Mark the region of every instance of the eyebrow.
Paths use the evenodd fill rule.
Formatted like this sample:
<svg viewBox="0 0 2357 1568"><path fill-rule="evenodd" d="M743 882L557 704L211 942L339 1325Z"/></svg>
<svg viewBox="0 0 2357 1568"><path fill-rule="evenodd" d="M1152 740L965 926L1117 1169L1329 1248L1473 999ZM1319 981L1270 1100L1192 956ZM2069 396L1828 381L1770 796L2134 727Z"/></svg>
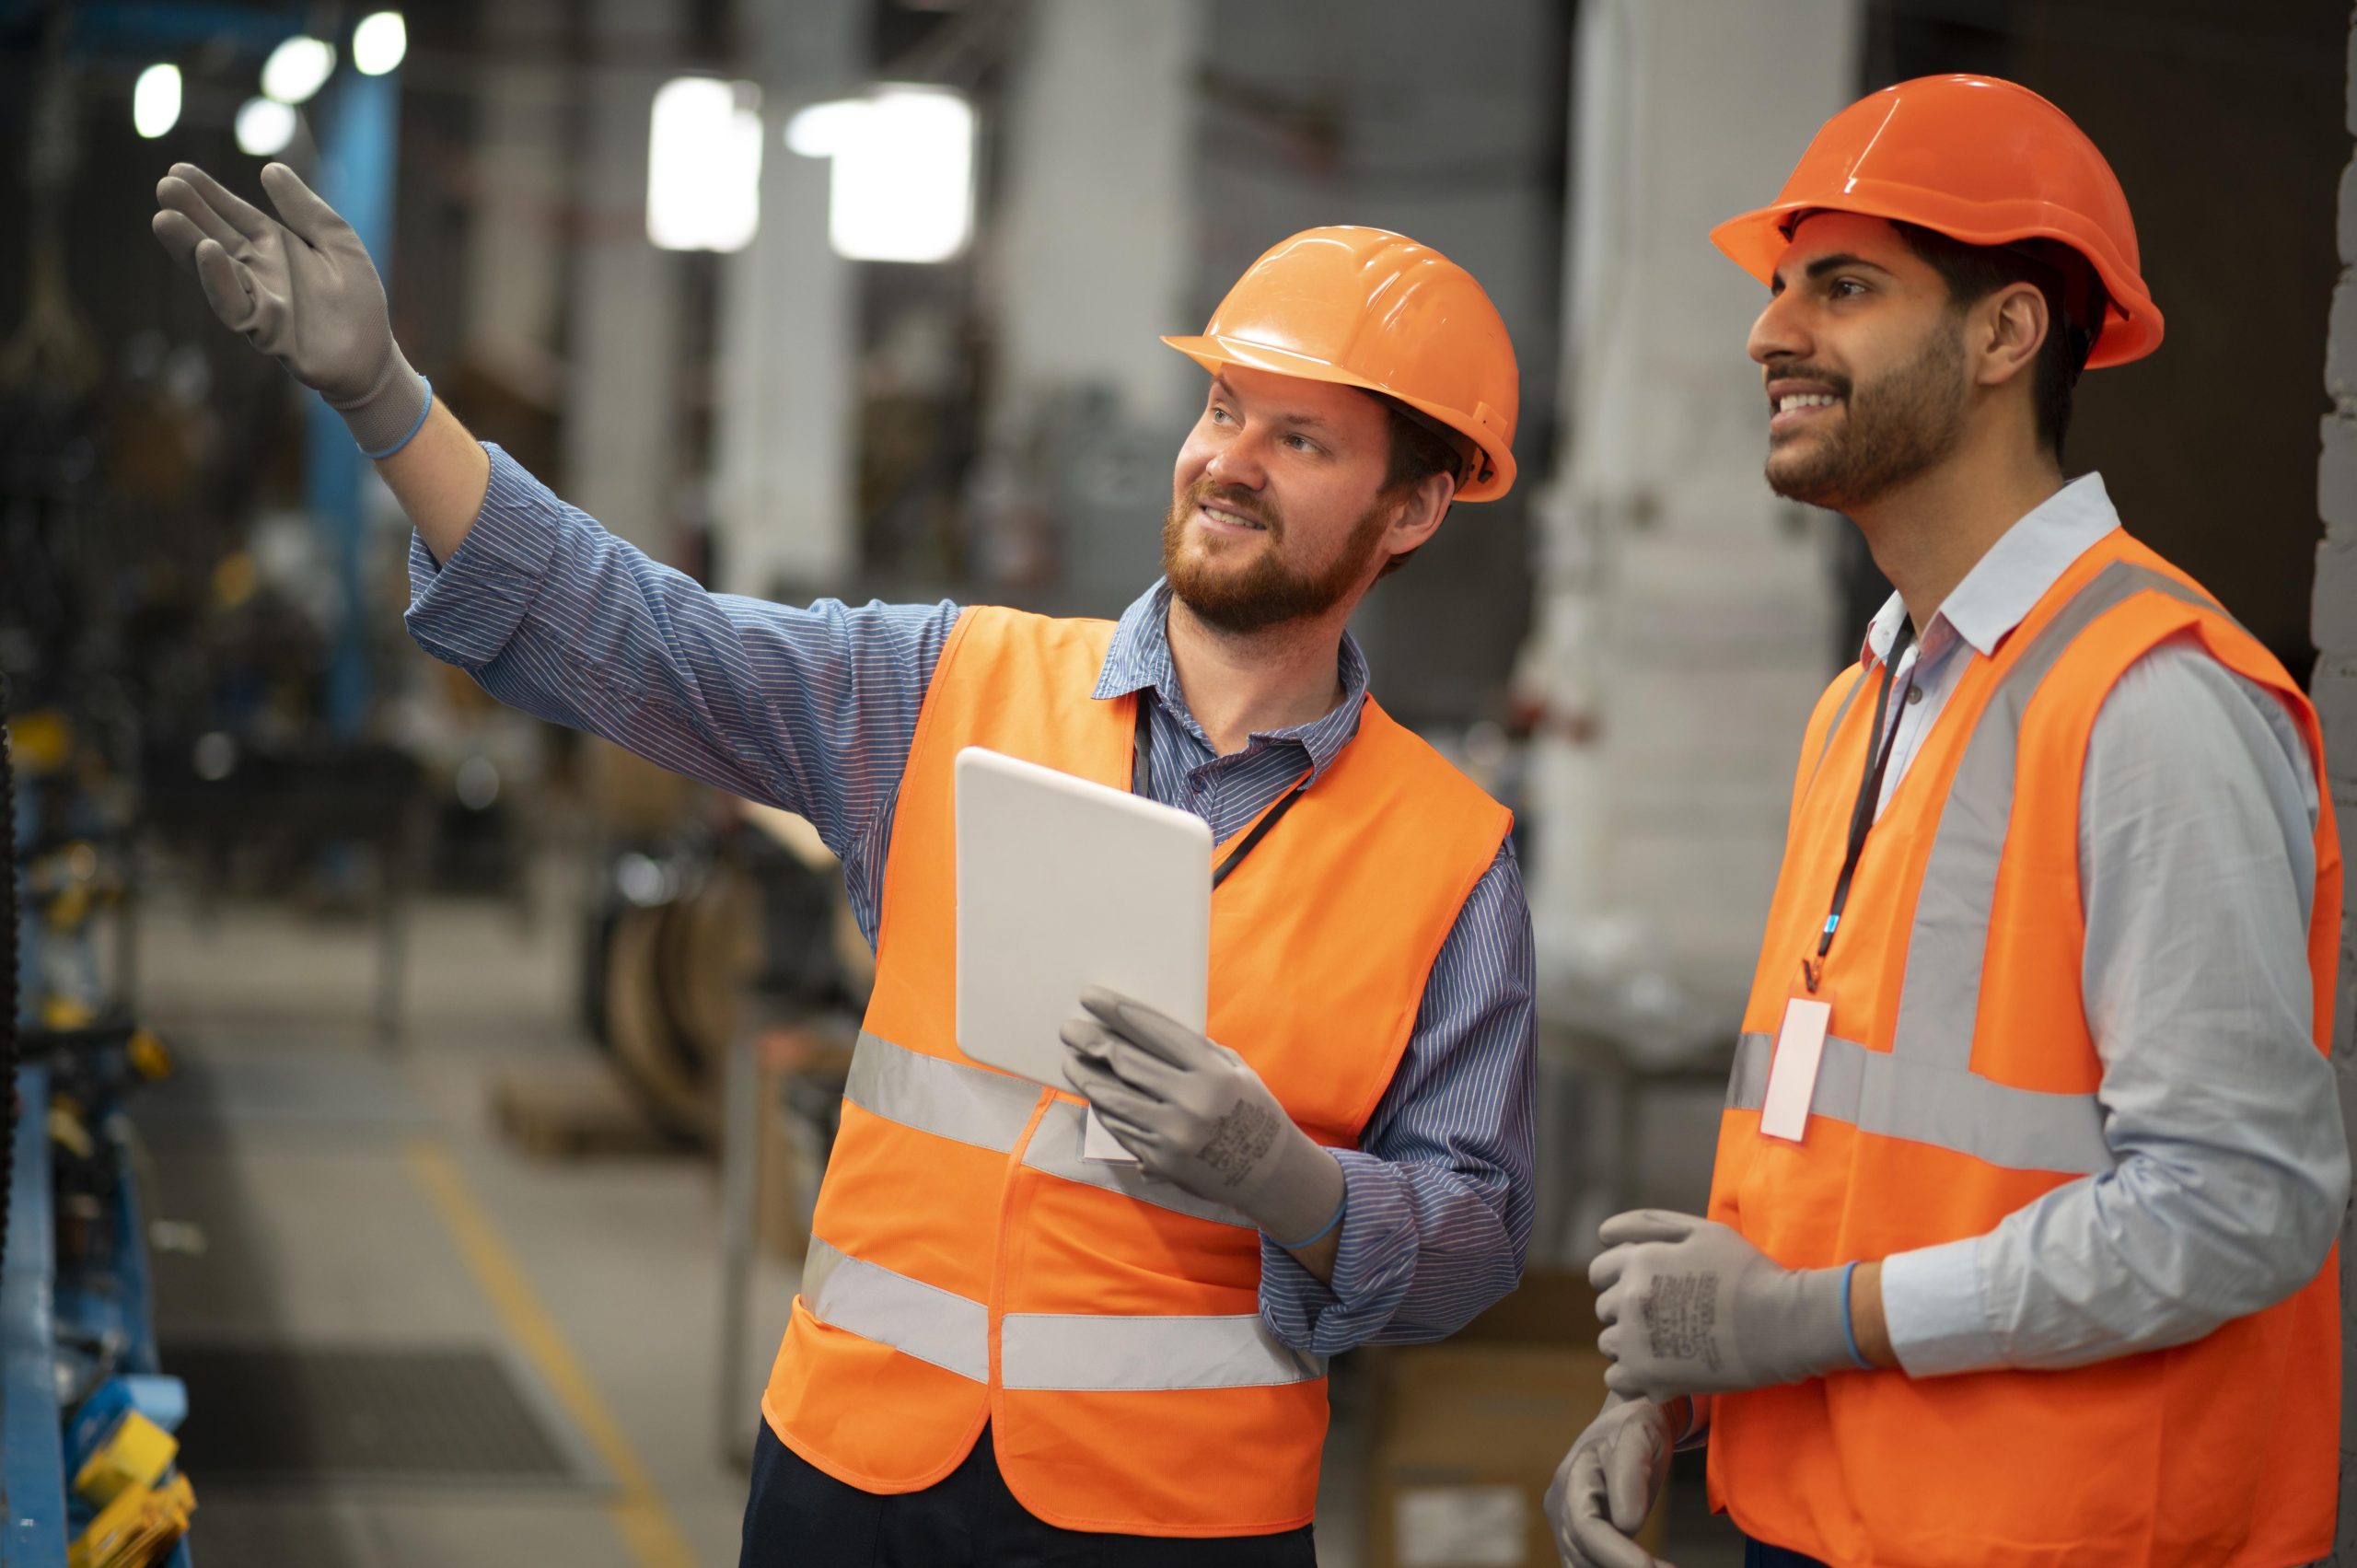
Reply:
<svg viewBox="0 0 2357 1568"><path fill-rule="evenodd" d="M1888 276L1897 276L1889 269L1853 253L1840 252L1814 259L1805 267L1805 275L1813 282L1830 273L1846 268L1862 268L1877 272ZM1780 286L1785 283L1781 270L1776 275L1776 283Z"/></svg>
<svg viewBox="0 0 2357 1568"><path fill-rule="evenodd" d="M1297 412L1285 412L1274 416L1279 422L1299 428L1329 431L1333 428L1329 422L1322 417L1312 414ZM1242 401L1232 384L1223 375L1214 377L1212 384L1214 391L1232 401Z"/></svg>

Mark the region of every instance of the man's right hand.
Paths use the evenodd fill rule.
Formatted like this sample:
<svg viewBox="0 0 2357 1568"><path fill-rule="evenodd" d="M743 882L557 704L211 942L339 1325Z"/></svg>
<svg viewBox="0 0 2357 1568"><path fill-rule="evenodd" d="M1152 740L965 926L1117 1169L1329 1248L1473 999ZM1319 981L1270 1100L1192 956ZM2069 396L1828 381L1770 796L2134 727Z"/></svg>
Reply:
<svg viewBox="0 0 2357 1568"><path fill-rule="evenodd" d="M1669 1568L1633 1540L1667 1481L1677 1435L1668 1414L1657 1402L1615 1395L1576 1440L1560 1466L1545 1500L1545 1509L1566 1568Z"/></svg>
<svg viewBox="0 0 2357 1568"><path fill-rule="evenodd" d="M153 231L170 254L194 269L215 314L343 414L361 449L371 457L389 456L415 434L430 402L429 388L401 354L392 335L384 285L354 228L283 163L271 163L261 171L263 187L284 222L273 219L194 166L182 163L159 182Z"/></svg>

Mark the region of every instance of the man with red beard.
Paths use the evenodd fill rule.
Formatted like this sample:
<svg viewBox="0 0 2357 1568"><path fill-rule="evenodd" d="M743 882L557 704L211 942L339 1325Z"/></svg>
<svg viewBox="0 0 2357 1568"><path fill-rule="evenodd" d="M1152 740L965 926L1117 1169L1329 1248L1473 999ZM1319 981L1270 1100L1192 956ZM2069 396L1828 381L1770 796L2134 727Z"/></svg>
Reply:
<svg viewBox="0 0 2357 1568"><path fill-rule="evenodd" d="M2093 143L2053 105L2010 82L1957 75L1906 82L1856 103L1825 126L1773 204L1722 225L1713 238L1771 291L1748 341L1763 381L1771 489L1850 516L1896 590L1814 714L1800 749L1787 848L1737 1048L1706 1217L1642 1210L1606 1221L1593 1275L1613 1400L1567 1456L1548 1503L1566 1561L1582 1568L1649 1568L1634 1535L1679 1443L1708 1443L1711 1498L1743 1528L1753 1567L2289 1568L2331 1551L2339 1464L2341 1330L2333 1254L2350 1163L2328 1058L2340 927L2340 860L2315 713L2289 673L2188 576L2124 533L2098 475L2065 481L2061 449L2079 371L2137 360L2162 343L2124 193Z"/></svg>
<svg viewBox="0 0 2357 1568"><path fill-rule="evenodd" d="M1516 1283L1532 1218L1531 935L1504 811L1381 711L1346 621L1375 582L1433 536L1454 501L1493 499L1512 484L1517 375L1504 324L1474 280L1435 251L1382 230L1318 228L1284 240L1247 272L1200 337L1167 339L1212 373L1202 412L1178 456L1159 581L1112 624L952 605L789 608L708 592L607 533L439 408L391 340L381 284L351 230L282 165L261 173L282 225L186 165L160 183L157 237L195 269L217 313L341 411L415 524L410 632L506 703L613 739L661 764L809 817L834 851L879 965L795 1309L768 1385L743 1540L746 1564L1309 1564L1329 1356L1358 1344L1443 1338ZM965 1059L955 1046L951 759L976 743L1142 793L1204 818L1215 835L1212 1038L1109 993L1075 998L1069 1074L1078 1096L1041 1089ZM1136 1167L1080 1158L1082 1096L1137 1157Z"/></svg>

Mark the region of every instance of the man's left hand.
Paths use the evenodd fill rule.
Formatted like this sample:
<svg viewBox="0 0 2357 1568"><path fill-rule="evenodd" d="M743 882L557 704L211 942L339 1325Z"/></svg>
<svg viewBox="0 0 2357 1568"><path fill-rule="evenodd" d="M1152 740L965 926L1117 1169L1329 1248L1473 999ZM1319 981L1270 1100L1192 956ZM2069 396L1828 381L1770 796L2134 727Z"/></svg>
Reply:
<svg viewBox="0 0 2357 1568"><path fill-rule="evenodd" d="M1678 1395L1734 1391L1794 1382L1861 1364L1852 1353L1842 1268L1794 1271L1776 1264L1729 1225L1665 1210L1623 1213L1605 1222L1598 1234L1608 1248L1590 1266L1590 1282L1598 1289L1599 1348L1615 1364L1606 1372L1607 1386L1616 1393L1666 1401Z"/></svg>
<svg viewBox="0 0 2357 1568"><path fill-rule="evenodd" d="M1242 1213L1280 1245L1297 1248L1329 1231L1341 1208L1345 1185L1341 1165L1295 1124L1254 1070L1236 1052L1155 1010L1113 992L1093 987L1079 999L1086 1012L1063 1025L1067 1080L1090 1103L1109 1132L1136 1157L1148 1174Z"/></svg>

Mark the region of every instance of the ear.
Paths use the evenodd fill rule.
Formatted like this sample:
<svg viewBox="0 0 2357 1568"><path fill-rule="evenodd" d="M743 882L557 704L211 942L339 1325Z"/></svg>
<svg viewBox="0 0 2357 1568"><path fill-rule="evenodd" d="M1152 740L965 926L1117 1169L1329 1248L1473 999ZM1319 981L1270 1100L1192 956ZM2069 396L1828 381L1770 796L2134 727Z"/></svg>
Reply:
<svg viewBox="0 0 2357 1568"><path fill-rule="evenodd" d="M1435 532L1446 517L1457 490L1454 476L1443 472L1428 475L1404 496L1399 513L1385 532L1385 543L1394 556L1422 547Z"/></svg>
<svg viewBox="0 0 2357 1568"><path fill-rule="evenodd" d="M2021 282L2006 285L1982 301L1973 313L1973 328L1967 343L1974 358L1975 384L1992 388L2007 384L2035 363L2049 333L2055 329L2045 295L2032 284Z"/></svg>

